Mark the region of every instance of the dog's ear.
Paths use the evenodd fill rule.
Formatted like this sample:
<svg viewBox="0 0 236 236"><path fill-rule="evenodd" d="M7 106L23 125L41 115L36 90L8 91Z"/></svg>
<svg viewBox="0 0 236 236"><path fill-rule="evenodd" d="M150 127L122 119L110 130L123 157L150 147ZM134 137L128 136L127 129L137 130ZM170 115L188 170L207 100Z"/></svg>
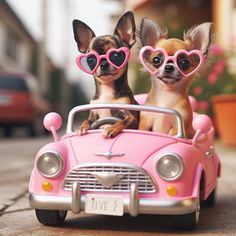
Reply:
<svg viewBox="0 0 236 236"><path fill-rule="evenodd" d="M168 35L168 31L166 28L162 28L152 20L149 18L148 17L144 17L141 22L140 29L140 35L142 46L146 46L146 45L154 47L160 39L166 39Z"/></svg>
<svg viewBox="0 0 236 236"><path fill-rule="evenodd" d="M114 31L114 35L117 35L122 41L126 43L129 48L131 48L136 41L136 34L135 36L136 31L136 27L133 13L130 11L128 11L120 18L116 26Z"/></svg>
<svg viewBox="0 0 236 236"><path fill-rule="evenodd" d="M79 51L83 53L86 52L89 46L90 42L93 37L95 37L95 34L91 28L87 25L81 21L77 20L73 20L72 26L73 25L74 38L77 43L78 49Z"/></svg>
<svg viewBox="0 0 236 236"><path fill-rule="evenodd" d="M184 34L184 40L186 41L190 41L191 45L193 45L193 48L196 49L200 50L206 55L207 55L209 46L210 46L212 39L212 26L213 24L209 22L206 22L186 31Z"/></svg>

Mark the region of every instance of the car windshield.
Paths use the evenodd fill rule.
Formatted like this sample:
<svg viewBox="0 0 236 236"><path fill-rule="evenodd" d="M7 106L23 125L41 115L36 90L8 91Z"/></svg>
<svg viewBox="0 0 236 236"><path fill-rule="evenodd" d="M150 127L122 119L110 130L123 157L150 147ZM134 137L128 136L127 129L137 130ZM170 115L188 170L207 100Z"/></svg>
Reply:
<svg viewBox="0 0 236 236"><path fill-rule="evenodd" d="M184 122L183 118L179 112L173 109L160 107L146 106L141 105L125 104L86 104L88 105L83 105L75 107L70 111L68 117L67 130L67 134L73 133L74 131L73 125L74 123L75 118L75 114L85 111L89 111L93 109L124 109L134 111L140 111L153 112L171 115L175 117L177 124L177 129L178 133L174 136L180 138L186 138L185 133L184 126ZM99 123L101 124L102 122L102 118Z"/></svg>
<svg viewBox="0 0 236 236"><path fill-rule="evenodd" d="M28 88L26 83L24 79L22 79L22 77L3 76L0 76L0 90L2 89L6 90L10 90L28 92Z"/></svg>

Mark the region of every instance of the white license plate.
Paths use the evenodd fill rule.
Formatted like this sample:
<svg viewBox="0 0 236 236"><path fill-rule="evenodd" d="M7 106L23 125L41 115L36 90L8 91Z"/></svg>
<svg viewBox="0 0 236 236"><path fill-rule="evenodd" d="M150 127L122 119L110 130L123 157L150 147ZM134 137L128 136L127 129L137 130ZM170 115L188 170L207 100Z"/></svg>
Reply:
<svg viewBox="0 0 236 236"><path fill-rule="evenodd" d="M123 199L120 197L106 196L94 195L90 195L90 194L86 196L85 208L85 212L91 214L111 215L118 216L122 216L123 214Z"/></svg>

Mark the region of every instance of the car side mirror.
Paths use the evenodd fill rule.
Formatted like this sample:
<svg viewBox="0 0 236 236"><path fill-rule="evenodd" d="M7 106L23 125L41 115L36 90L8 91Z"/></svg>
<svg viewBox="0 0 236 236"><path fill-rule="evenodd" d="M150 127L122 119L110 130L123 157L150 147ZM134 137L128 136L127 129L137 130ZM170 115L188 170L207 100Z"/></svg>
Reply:
<svg viewBox="0 0 236 236"><path fill-rule="evenodd" d="M194 143L192 144L197 144L198 139L201 134L205 134L209 132L212 127L212 122L210 118L206 115L200 114L202 115L198 115L195 119L194 117L193 124L192 122L193 127L196 131L195 135L192 141Z"/></svg>
<svg viewBox="0 0 236 236"><path fill-rule="evenodd" d="M44 117L44 118L43 122L44 126L48 131L52 132L53 138L54 136L54 141L56 142L60 140L59 135L58 137L57 130L59 130L60 129L62 124L62 120L61 116L57 113L53 112L49 113Z"/></svg>

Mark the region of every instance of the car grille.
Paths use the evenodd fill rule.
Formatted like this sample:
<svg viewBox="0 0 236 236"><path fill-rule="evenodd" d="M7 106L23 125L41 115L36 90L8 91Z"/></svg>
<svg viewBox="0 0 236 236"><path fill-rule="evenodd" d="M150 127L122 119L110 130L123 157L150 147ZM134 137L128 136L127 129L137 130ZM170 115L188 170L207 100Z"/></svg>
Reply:
<svg viewBox="0 0 236 236"><path fill-rule="evenodd" d="M79 182L81 191L96 191L117 192L129 192L131 184L134 183L138 184L138 191L141 193L151 193L156 192L156 188L154 183L150 176L142 169L133 166L125 165L101 165L86 165L78 166L72 169L66 176L64 180L63 187L64 190L70 191L72 190L72 186L74 182ZM122 176L119 180L110 187L104 187L96 177L96 176L96 175L102 174Z"/></svg>

